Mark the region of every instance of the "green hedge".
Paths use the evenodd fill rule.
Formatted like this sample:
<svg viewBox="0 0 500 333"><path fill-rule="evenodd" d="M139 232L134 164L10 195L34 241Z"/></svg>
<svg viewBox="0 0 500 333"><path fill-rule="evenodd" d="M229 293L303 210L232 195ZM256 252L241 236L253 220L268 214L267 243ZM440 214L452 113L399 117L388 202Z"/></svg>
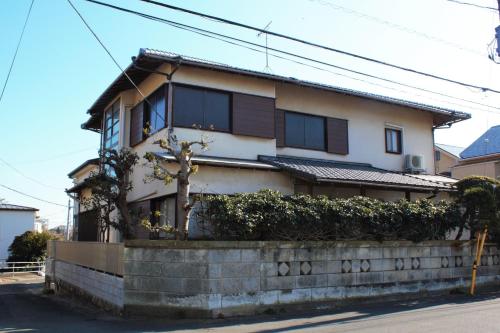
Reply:
<svg viewBox="0 0 500 333"><path fill-rule="evenodd" d="M455 229L459 225L460 215L458 207L452 203L443 202L434 203L428 200L388 202L360 196L347 199L330 199L324 196L313 197L308 195L299 195L285 196L276 191L265 190L255 193L231 195L210 195L202 199L202 208L199 213L200 219L216 240L379 240L407 240L416 241L444 239L447 232Z"/></svg>

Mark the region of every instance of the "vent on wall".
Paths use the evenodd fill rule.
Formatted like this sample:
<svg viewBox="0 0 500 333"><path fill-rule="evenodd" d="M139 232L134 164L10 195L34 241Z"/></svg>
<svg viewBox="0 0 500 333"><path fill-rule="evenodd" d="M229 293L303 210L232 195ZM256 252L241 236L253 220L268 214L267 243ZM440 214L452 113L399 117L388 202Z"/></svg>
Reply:
<svg viewBox="0 0 500 333"><path fill-rule="evenodd" d="M405 170L409 172L416 172L416 173L420 172L425 171L423 165L424 164L423 157L422 155L406 155L405 158Z"/></svg>

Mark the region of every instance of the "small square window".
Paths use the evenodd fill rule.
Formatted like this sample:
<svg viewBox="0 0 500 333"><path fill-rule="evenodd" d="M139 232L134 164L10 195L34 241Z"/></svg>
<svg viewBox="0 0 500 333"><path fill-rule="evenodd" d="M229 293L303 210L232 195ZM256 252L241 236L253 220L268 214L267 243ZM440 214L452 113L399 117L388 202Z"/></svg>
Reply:
<svg viewBox="0 0 500 333"><path fill-rule="evenodd" d="M402 131L398 129L390 128L386 128L385 131L385 136L386 152L388 153L397 154L401 154L402 152Z"/></svg>

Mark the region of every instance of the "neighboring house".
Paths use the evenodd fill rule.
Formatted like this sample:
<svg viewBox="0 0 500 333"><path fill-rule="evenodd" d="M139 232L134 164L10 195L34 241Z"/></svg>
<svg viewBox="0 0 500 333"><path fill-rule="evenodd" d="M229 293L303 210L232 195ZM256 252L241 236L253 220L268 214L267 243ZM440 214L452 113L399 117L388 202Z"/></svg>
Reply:
<svg viewBox="0 0 500 333"><path fill-rule="evenodd" d="M121 75L105 90L88 111L90 118L81 127L102 134L102 149L129 147L141 157L148 151L156 151L169 164L174 158L164 154L153 142L159 138L165 138L169 129L181 140L198 140L204 134L210 137L209 150L196 156L193 161L200 165L198 173L191 178L191 193L222 193L253 192L267 187L287 194L298 193L323 194L333 197L364 195L385 200L441 196L452 189L451 180L435 176L433 129L470 118L469 114L414 102L239 68L150 49L141 49L139 54L126 70L127 75L137 84L141 93L128 81L125 75ZM137 211L148 212L159 209L168 223L175 224L176 182L166 186L160 182L144 183L144 177L152 171L138 163L131 177L133 188L128 197L131 207ZM68 192L83 196L86 190L84 184L86 164L69 174L77 186ZM148 123L154 135L146 139L143 130Z"/></svg>
<svg viewBox="0 0 500 333"><path fill-rule="evenodd" d="M72 240L89 241L97 241L97 220L95 211L87 209L83 203L85 199L90 197L91 191L88 187L87 181L90 176L98 172L99 168L99 158L95 158L86 161L69 173L67 177L73 179L73 187L67 190L68 193L75 193L78 195L72 195L73 201L73 232L71 236Z"/></svg>
<svg viewBox="0 0 500 333"><path fill-rule="evenodd" d="M0 203L0 261L8 258L8 248L12 243L15 237L20 235L27 231L33 231L35 227L36 214L38 210L37 208L28 207L10 204Z"/></svg>
<svg viewBox="0 0 500 333"><path fill-rule="evenodd" d="M468 176L477 175L486 176L500 180L500 125L492 127L488 130L469 146L460 154L461 159L460 159L458 164L452 168L452 177L458 179L462 179Z"/></svg>
<svg viewBox="0 0 500 333"><path fill-rule="evenodd" d="M41 232L48 231L48 219L38 218L36 218L34 227L34 231L41 233Z"/></svg>
<svg viewBox="0 0 500 333"><path fill-rule="evenodd" d="M449 145L435 143L435 173L441 175L449 177L451 176L451 168L457 164L460 158L460 153L465 149L462 147L460 147Z"/></svg>

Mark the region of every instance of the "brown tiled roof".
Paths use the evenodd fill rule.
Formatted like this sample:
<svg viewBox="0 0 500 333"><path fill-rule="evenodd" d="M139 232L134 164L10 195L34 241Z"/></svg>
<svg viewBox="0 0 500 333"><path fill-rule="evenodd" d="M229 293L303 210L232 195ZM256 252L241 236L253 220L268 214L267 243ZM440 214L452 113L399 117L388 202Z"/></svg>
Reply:
<svg viewBox="0 0 500 333"><path fill-rule="evenodd" d="M377 186L382 187L394 187L410 189L448 191L453 190L452 182L445 182L441 180L431 178L425 179L423 177L390 171L374 167L369 164L332 161L331 160L311 159L298 157L280 156L275 157L267 156L259 156L260 160L278 167L297 176L317 182L342 183Z"/></svg>

